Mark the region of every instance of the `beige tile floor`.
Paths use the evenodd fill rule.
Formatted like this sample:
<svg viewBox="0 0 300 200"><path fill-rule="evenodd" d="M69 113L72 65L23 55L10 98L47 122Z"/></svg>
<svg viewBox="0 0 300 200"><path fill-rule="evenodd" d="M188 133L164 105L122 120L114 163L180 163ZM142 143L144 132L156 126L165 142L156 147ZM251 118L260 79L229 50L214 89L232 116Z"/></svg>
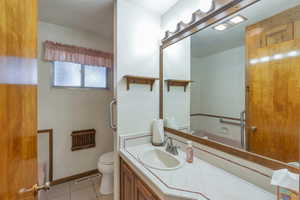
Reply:
<svg viewBox="0 0 300 200"><path fill-rule="evenodd" d="M40 194L39 200L113 200L113 196L111 195L104 196L99 194L99 188L101 179L98 175L97 177L93 177L81 179L73 181L58 185L52 186L50 190L46 192Z"/></svg>

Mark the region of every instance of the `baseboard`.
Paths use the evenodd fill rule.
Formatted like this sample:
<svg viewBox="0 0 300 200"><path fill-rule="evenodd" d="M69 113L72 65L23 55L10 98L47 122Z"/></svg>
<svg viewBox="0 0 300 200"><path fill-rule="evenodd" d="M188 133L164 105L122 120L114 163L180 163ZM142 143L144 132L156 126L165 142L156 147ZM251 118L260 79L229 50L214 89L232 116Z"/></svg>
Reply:
<svg viewBox="0 0 300 200"><path fill-rule="evenodd" d="M92 170L78 174L67 177L66 177L52 181L51 184L52 185L56 185L68 182L74 180L78 179L92 175L99 173L97 174L101 173L96 169L95 169L93 170Z"/></svg>

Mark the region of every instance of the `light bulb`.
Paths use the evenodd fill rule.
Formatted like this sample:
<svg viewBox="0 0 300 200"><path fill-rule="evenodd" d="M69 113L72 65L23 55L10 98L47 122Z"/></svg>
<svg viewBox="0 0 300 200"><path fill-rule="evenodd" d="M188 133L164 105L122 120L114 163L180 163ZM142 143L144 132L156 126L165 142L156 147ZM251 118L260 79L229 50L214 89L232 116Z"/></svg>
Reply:
<svg viewBox="0 0 300 200"><path fill-rule="evenodd" d="M200 0L199 5L200 12L201 11L205 13L209 12L212 8L213 6L213 0Z"/></svg>
<svg viewBox="0 0 300 200"><path fill-rule="evenodd" d="M190 15L186 15L182 17L182 22L185 22L183 23L188 24L191 20L191 16Z"/></svg>

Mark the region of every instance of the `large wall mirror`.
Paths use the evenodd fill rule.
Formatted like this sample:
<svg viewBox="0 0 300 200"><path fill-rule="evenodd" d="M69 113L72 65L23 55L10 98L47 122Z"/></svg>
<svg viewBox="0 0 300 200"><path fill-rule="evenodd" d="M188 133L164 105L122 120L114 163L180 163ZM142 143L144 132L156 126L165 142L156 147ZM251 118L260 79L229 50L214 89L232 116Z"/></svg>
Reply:
<svg viewBox="0 0 300 200"><path fill-rule="evenodd" d="M165 121L165 126L171 130L183 133L187 135L221 144L269 158L290 166L299 167L300 102L300 0L261 0L248 7L241 10L173 44L163 47L163 95L163 117Z"/></svg>

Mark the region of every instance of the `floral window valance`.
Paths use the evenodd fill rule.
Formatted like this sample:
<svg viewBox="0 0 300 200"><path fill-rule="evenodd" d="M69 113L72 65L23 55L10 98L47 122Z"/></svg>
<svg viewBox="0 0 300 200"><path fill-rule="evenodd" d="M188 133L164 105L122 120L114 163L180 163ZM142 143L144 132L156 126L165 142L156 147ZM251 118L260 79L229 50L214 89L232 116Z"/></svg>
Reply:
<svg viewBox="0 0 300 200"><path fill-rule="evenodd" d="M104 67L111 68L113 64L113 54L100 51L81 47L71 45L67 45L54 42L50 41L46 41L45 43L44 41L44 59L47 61L57 61L70 62L87 65L98 66Z"/></svg>

